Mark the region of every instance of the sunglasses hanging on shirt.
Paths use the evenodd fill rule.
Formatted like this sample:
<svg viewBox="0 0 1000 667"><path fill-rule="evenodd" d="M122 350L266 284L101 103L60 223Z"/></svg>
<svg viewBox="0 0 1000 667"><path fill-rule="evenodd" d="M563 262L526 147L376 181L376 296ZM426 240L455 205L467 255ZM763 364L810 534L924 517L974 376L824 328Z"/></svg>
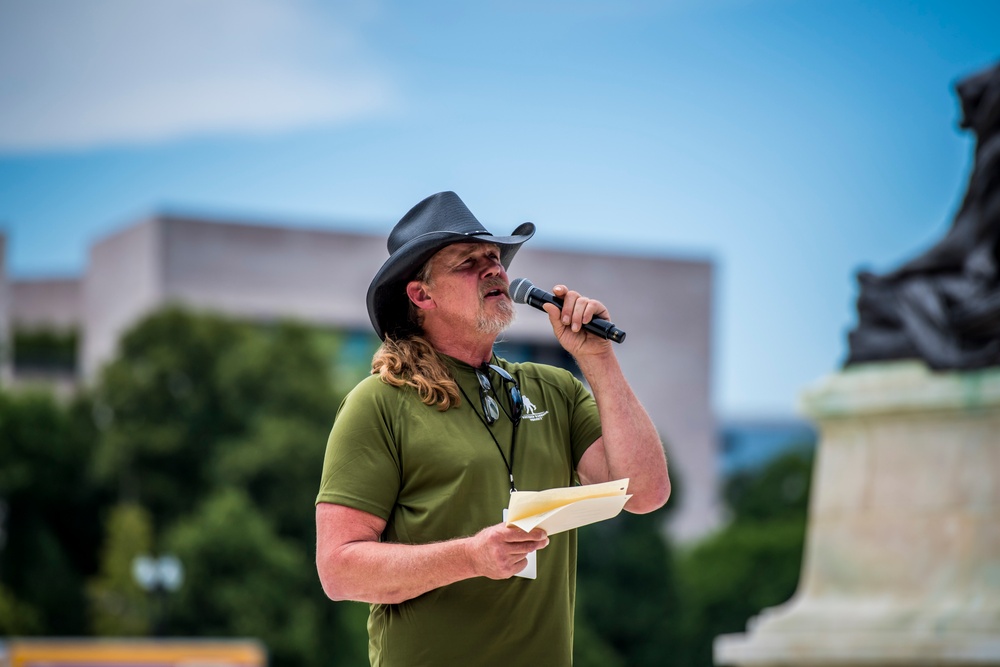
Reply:
<svg viewBox="0 0 1000 667"><path fill-rule="evenodd" d="M519 424L523 411L523 400L518 383L505 369L493 364L485 364L481 367L476 369L476 374L480 385L479 390L482 408L487 424L492 426L499 417L501 408L495 397L495 393L489 375L491 370L499 376L507 389L511 408L510 412L504 411L507 416L515 427Z"/></svg>

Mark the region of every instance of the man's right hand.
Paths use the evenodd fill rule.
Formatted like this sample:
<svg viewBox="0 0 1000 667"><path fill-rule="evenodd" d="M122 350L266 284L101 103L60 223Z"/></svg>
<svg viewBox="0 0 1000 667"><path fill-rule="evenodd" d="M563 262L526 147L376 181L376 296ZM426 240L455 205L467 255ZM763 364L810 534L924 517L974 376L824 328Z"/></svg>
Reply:
<svg viewBox="0 0 1000 667"><path fill-rule="evenodd" d="M500 523L483 529L469 540L469 555L475 571L481 576L496 580L510 578L523 570L527 563L527 555L549 545L549 539L545 532L539 528L526 532L519 528Z"/></svg>

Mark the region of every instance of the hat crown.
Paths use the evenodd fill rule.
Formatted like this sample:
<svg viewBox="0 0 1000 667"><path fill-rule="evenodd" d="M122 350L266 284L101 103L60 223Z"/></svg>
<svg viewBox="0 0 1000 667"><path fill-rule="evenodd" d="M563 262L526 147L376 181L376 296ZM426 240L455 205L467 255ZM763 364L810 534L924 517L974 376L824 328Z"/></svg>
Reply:
<svg viewBox="0 0 1000 667"><path fill-rule="evenodd" d="M387 249L391 255L406 244L423 235L438 232L449 232L469 236L490 235L455 192L445 191L430 196L415 205L394 227L387 240Z"/></svg>

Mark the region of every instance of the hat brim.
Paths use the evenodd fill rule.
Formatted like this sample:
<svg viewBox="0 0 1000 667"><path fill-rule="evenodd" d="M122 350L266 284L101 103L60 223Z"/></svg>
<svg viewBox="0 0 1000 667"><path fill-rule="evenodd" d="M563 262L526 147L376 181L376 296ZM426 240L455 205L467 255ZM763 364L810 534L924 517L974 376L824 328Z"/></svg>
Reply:
<svg viewBox="0 0 1000 667"><path fill-rule="evenodd" d="M500 261L505 270L509 268L511 261L521 245L535 234L535 225L529 221L518 226L510 236L467 235L449 231L430 232L414 238L394 252L376 274L369 287L367 295L367 306L371 322L380 338L384 340L386 336L412 332L407 331L409 302L405 292L405 286L434 254L444 247L457 243L490 243L500 246Z"/></svg>

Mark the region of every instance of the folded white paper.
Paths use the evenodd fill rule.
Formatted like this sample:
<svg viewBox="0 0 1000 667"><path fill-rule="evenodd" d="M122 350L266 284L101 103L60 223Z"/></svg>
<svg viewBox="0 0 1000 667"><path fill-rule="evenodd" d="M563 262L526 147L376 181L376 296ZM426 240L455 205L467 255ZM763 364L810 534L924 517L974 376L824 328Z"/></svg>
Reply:
<svg viewBox="0 0 1000 667"><path fill-rule="evenodd" d="M541 528L550 535L612 518L620 513L631 496L626 494L629 480L627 478L606 483L535 491L516 491L511 494L506 519L507 526L516 526L526 531Z"/></svg>

